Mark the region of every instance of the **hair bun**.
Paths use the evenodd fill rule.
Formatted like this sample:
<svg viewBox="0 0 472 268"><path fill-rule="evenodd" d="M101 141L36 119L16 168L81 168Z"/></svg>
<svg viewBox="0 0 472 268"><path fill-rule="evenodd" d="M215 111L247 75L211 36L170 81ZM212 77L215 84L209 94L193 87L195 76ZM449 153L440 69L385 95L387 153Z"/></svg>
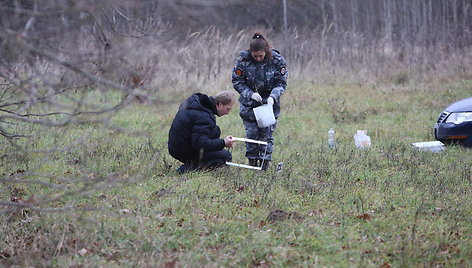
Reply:
<svg viewBox="0 0 472 268"><path fill-rule="evenodd" d="M263 39L265 38L261 35L263 34L257 33L256 33L253 35L253 39Z"/></svg>

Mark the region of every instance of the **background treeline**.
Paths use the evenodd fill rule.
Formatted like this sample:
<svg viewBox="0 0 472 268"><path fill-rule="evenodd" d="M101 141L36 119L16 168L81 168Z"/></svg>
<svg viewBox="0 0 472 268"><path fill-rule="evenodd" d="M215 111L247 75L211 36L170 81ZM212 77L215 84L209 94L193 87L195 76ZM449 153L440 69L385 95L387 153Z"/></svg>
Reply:
<svg viewBox="0 0 472 268"><path fill-rule="evenodd" d="M381 1L369 0L324 0L320 1L310 0L267 0L257 1L239 0L226 2L222 1L186 0L173 2L162 3L163 16L167 22L195 27L215 25L225 28L231 27L242 28L258 25L278 31L294 28L322 29L331 33L342 33L349 32L362 35L371 38L386 38L390 41L397 42L417 42L456 41L460 44L465 36L469 35L472 27L472 11L471 2L466 0L398 0L394 1L386 0ZM155 5L155 10L159 9Z"/></svg>
<svg viewBox="0 0 472 268"><path fill-rule="evenodd" d="M171 25L174 32L185 32L189 30L197 30L213 26L221 30L225 29L229 31L251 27L263 27L278 32L292 28L305 28L313 30L322 30L326 33L351 33L371 39L383 38L390 42L408 42L429 44L441 41L461 46L469 42L472 26L472 3L467 0L398 0L394 1L384 0L380 1L370 0L263 0L259 1L241 0L228 1L214 0L182 0L178 1L164 0L102 1L66 1L9 0L0 3L1 23L5 28L20 29L24 31L47 30L50 36L59 25L71 27L69 31L80 30L85 31L87 27L93 27L96 34L103 40L114 34L127 34L136 31L144 35L153 33L164 25Z"/></svg>
<svg viewBox="0 0 472 268"><path fill-rule="evenodd" d="M461 53L472 44L472 3L467 0L399 0L395 1L353 0L267 0L255 1L243 0L227 1L205 0L138 0L132 1L114 0L92 1L42 0L9 0L0 2L0 52L1 56L0 75L10 78L16 71L11 64L21 62L21 66L38 64L37 56L48 54L66 65L67 76L61 71L56 80L68 85L76 83L79 69L88 71L87 80L95 80L99 77L130 86L140 85L145 80L155 88L199 88L203 79L216 79L222 70L229 69L238 50L246 48L252 31L257 29L265 32L276 48L282 52L291 63L292 70L298 68L303 72L316 75L318 79L324 75L317 72L334 73L343 68L365 73L365 77L377 76L385 62L406 64L409 69L413 63L417 68L432 69L447 55L454 57L455 53ZM222 56L221 51L231 47L235 54ZM202 46L191 43L198 39ZM328 67L336 67L331 72Z"/></svg>

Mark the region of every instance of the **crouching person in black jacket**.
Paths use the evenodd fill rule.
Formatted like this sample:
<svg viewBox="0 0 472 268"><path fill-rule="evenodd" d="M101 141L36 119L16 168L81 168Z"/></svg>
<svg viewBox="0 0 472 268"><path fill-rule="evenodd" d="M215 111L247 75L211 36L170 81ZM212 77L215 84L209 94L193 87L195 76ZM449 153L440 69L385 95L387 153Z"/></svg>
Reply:
<svg viewBox="0 0 472 268"><path fill-rule="evenodd" d="M224 165L226 161L231 161L232 155L225 147L232 148L234 141L231 136L227 136L223 139L220 138L221 130L216 124L215 114L219 117L229 113L234 103L234 97L232 91L222 91L214 97L199 93L194 94L181 104L169 130L168 145L168 149L171 156L183 163L176 171L180 173L192 170L211 169Z"/></svg>

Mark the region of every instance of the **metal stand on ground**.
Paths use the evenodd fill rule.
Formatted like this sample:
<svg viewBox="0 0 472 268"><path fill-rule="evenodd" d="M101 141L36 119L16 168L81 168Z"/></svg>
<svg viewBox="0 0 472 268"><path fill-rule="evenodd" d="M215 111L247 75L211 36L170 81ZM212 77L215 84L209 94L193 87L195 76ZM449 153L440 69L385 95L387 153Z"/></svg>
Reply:
<svg viewBox="0 0 472 268"><path fill-rule="evenodd" d="M261 165L262 166L253 166L242 164L231 162L226 162L226 164L232 166L245 168L250 169L258 170L262 170L263 165L265 160L263 159L262 158ZM245 138L239 138L233 137L233 140L238 141L242 141L250 143L254 143L259 144L266 145L265 150L263 156L265 158L267 150L267 147L268 143L263 141L254 140Z"/></svg>

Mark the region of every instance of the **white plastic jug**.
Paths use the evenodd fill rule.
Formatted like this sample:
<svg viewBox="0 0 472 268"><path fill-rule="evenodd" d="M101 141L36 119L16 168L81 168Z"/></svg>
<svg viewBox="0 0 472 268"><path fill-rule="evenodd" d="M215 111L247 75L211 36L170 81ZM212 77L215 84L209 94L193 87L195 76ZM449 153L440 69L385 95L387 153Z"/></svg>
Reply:
<svg viewBox="0 0 472 268"><path fill-rule="evenodd" d="M367 135L365 130L357 130L357 133L354 135L355 145L358 148L365 148L370 147L371 143L371 140L369 136Z"/></svg>
<svg viewBox="0 0 472 268"><path fill-rule="evenodd" d="M253 109L258 127L262 128L270 126L276 123L276 120L273 111L273 105L265 104L258 107L254 108Z"/></svg>

